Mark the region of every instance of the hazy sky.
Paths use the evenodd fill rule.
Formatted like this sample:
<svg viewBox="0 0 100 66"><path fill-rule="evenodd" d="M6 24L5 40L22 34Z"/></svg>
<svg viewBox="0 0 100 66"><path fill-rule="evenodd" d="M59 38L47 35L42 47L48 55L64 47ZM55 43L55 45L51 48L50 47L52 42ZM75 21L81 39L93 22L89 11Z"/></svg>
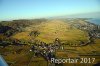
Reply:
<svg viewBox="0 0 100 66"><path fill-rule="evenodd" d="M67 15L80 14L89 13L93 13L100 12L100 0L0 0L0 20L4 20L15 19L32 18L48 17L53 16L60 16Z"/></svg>

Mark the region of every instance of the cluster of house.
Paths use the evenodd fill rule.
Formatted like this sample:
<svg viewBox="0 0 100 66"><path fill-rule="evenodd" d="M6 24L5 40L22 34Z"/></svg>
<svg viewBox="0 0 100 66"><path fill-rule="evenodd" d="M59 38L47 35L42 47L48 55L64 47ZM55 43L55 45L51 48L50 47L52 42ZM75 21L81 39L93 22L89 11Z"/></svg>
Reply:
<svg viewBox="0 0 100 66"><path fill-rule="evenodd" d="M92 23L87 23L87 25L74 24L74 28L75 27L81 30L88 31L89 34L92 34L90 36L94 37L95 38L100 38L100 25L90 24Z"/></svg>
<svg viewBox="0 0 100 66"><path fill-rule="evenodd" d="M58 38L56 39L55 40L54 44L47 44L43 42L40 43L42 44L34 44L31 49L32 50L29 50L34 52L34 56L37 56L41 55L47 60L52 60L50 59L55 57L55 54L56 50L60 48L60 42Z"/></svg>

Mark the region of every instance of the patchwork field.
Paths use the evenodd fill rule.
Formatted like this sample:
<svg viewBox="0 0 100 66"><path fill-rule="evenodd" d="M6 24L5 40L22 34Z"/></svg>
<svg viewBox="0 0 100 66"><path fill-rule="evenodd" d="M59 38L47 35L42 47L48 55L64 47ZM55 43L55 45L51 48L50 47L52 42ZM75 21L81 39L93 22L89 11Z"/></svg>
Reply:
<svg viewBox="0 0 100 66"><path fill-rule="evenodd" d="M31 46L27 46L29 45L25 46L9 46L5 48L2 49L0 46L0 52L3 56L7 62L8 64L9 62L10 66L28 66L26 65L31 66L39 66L37 65L42 66L47 66L47 65L51 63L49 62L47 62L44 58L40 56L38 57L34 57L34 52L29 51L31 48ZM72 66L76 65L78 66L82 65L80 66L88 66L86 65L92 66L98 62L100 62L100 57L99 59L100 55L100 51L99 53L100 49L100 44L96 43L97 44L93 44L81 47L71 47L67 45L64 45L64 49L62 50L63 49L56 50L56 57L59 58L70 58L68 57L73 58L95 58L95 59L94 63L90 63L86 64L85 63L81 64L80 63L74 64L70 64L66 63L65 65L65 63L61 65L64 66L68 65ZM20 53L18 50L20 50L21 49ZM100 40L99 38L97 41L97 43L99 39ZM59 65L60 64L56 65L59 66Z"/></svg>
<svg viewBox="0 0 100 66"><path fill-rule="evenodd" d="M28 27L26 27L24 32L18 33L12 36L14 38L19 39L28 40L32 39L39 40L46 43L53 43L56 38L59 38L60 39L62 43L70 43L68 42L73 43L79 44L81 40L82 41L88 42L87 41L89 40L89 36L88 36L87 32L83 31L71 26L70 25L68 22L65 22L61 20L49 20L46 22L44 22L40 24L35 26L33 25L32 25ZM31 36L29 36L29 33L33 31L36 30L40 33L37 37Z"/></svg>

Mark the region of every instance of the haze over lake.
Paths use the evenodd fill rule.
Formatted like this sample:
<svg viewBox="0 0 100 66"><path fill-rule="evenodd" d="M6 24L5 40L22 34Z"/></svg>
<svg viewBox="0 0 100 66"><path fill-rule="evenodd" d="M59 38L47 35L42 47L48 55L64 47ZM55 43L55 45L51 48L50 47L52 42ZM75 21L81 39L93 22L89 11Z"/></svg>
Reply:
<svg viewBox="0 0 100 66"><path fill-rule="evenodd" d="M99 24L100 26L100 19L98 18L95 18L87 20L92 23Z"/></svg>

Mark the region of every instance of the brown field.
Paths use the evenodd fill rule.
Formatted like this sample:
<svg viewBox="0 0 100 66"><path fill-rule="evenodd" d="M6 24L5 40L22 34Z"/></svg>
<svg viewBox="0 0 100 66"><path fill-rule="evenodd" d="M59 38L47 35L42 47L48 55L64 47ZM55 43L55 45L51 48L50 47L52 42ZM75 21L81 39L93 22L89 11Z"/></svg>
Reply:
<svg viewBox="0 0 100 66"><path fill-rule="evenodd" d="M34 53L29 51L31 47L28 45L26 46L7 46L7 47L2 49L2 47L0 47L0 52L8 63L12 63L11 64L10 66L28 66L26 65L31 66L47 66L47 65L51 63L49 62L47 62L44 58L40 56L38 57L34 57ZM60 50L56 50L56 54L57 58L69 58L67 57L74 58L95 58L95 59L94 63L90 63L86 64L86 63L81 64L79 63L75 64L71 64L67 63L61 64L64 66L70 65L71 66L76 66L74 65L79 66L88 66L86 65L91 66L97 63L98 62L100 62L100 57L99 59L100 55L100 44L98 43L100 39L97 39L96 42L96 44L93 44L81 47L71 47L67 45L64 46L64 50L58 49ZM20 52L16 52L20 49L22 49ZM60 64L56 65L59 66L59 65ZM94 51L96 52L93 52Z"/></svg>

